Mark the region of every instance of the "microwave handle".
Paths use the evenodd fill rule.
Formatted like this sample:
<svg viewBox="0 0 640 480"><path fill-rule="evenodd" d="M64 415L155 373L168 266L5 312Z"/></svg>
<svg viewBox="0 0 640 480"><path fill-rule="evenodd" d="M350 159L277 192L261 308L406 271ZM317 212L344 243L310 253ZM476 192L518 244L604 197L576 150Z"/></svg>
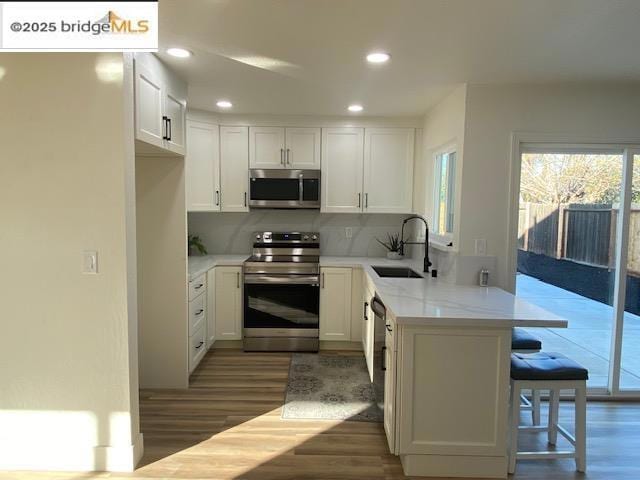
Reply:
<svg viewBox="0 0 640 480"><path fill-rule="evenodd" d="M299 201L302 202L304 197L303 195L304 185L303 176L301 173L299 176Z"/></svg>

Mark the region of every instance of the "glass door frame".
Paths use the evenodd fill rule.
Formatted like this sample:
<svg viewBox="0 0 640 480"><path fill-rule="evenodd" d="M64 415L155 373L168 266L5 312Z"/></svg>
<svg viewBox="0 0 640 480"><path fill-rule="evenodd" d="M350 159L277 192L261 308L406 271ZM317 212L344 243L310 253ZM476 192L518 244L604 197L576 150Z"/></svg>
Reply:
<svg viewBox="0 0 640 480"><path fill-rule="evenodd" d="M589 395L628 399L640 399L640 389L621 389L620 385L626 292L627 265L634 157L640 154L640 142L610 142L579 141L582 139L564 139L554 135L513 133L512 136L509 233L509 252L508 265L510 276L509 290L515 294L515 285L517 245L517 231L522 159L523 153L603 153L623 155L623 167L620 198L620 207L616 227L616 249L614 295L613 304L614 316L612 324L608 382L607 387L588 388Z"/></svg>

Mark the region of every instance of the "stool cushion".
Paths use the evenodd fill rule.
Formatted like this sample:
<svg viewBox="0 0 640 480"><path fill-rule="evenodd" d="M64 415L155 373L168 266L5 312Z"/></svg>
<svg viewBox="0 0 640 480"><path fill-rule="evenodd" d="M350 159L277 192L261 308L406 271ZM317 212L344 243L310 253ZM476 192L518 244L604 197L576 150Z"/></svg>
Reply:
<svg viewBox="0 0 640 480"><path fill-rule="evenodd" d="M526 330L522 328L512 328L512 350L540 350L542 347L542 342L538 338L531 334Z"/></svg>
<svg viewBox="0 0 640 480"><path fill-rule="evenodd" d="M538 353L511 353L511 378L515 380L588 380L588 370L576 362L558 353L536 352Z"/></svg>

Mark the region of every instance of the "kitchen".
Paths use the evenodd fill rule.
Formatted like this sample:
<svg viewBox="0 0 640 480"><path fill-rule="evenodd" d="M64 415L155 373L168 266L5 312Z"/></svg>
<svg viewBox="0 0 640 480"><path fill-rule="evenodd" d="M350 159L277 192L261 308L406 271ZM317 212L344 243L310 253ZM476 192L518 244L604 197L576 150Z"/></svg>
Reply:
<svg viewBox="0 0 640 480"><path fill-rule="evenodd" d="M5 53L0 54L0 103L11 113L0 118L0 141L5 146L0 175L0 206L8 235L1 235L2 293L0 479L79 478L480 478L627 479L640 475L633 458L638 392L620 390L622 330L625 289L612 291L618 315L605 368L613 382L605 392L587 388L593 371L574 347L588 341L576 335L567 350L554 341L577 322L557 310L558 298L532 303L518 292L519 163L525 150L576 152L582 144L622 153L625 169L616 234L618 251L625 250L631 230L626 222L636 190L634 162L640 137L636 119L640 101L635 55L638 7L626 0L608 10L596 1L532 6L501 0L473 7L464 2L356 0L319 2L230 0L181 2L159 1L159 48L157 52ZM585 38L584 24L596 25L608 38ZM621 286L624 257L608 268Z"/></svg>

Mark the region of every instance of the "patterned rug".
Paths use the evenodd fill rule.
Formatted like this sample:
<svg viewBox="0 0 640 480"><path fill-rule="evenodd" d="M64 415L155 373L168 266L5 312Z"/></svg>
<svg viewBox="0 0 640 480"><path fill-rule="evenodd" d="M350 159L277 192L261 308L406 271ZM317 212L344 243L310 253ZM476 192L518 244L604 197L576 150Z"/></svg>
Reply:
<svg viewBox="0 0 640 480"><path fill-rule="evenodd" d="M364 357L329 355L306 353L295 353L292 357L284 407L282 417L286 419L335 419L378 422L383 421L382 410L376 405L376 393L373 385L370 381Z"/></svg>

